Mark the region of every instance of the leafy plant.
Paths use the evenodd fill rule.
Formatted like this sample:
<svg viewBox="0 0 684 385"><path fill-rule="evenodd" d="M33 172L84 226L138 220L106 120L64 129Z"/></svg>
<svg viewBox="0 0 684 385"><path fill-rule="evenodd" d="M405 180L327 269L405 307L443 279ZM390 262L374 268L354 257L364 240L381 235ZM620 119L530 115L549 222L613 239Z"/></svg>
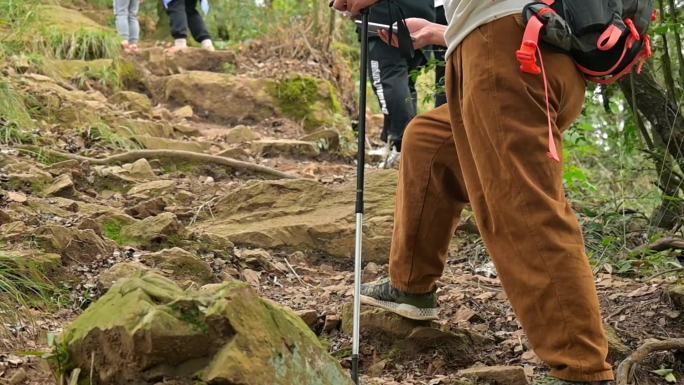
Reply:
<svg viewBox="0 0 684 385"><path fill-rule="evenodd" d="M677 383L677 379L674 373L673 369L662 368L657 370L653 370L652 373L656 374L662 377L666 382L671 383Z"/></svg>

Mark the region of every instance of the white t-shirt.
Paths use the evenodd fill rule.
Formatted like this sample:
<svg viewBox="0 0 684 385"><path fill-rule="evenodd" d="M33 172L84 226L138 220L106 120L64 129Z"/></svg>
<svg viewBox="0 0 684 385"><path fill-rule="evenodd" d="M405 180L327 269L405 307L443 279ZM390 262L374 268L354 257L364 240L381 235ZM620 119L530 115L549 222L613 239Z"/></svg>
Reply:
<svg viewBox="0 0 684 385"><path fill-rule="evenodd" d="M530 0L443 0L445 9L446 18L448 22L448 26L445 34L445 38L448 46L447 56L448 58L451 54L467 35L478 27L482 25L502 17L521 12L525 5L531 2Z"/></svg>

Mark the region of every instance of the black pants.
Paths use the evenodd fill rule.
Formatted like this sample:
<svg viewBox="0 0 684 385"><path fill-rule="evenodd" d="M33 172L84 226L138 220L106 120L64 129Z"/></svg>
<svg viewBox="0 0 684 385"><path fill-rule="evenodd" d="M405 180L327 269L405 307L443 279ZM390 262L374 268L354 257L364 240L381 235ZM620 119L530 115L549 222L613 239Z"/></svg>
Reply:
<svg viewBox="0 0 684 385"><path fill-rule="evenodd" d="M422 52L418 51L413 59L409 60L402 57L399 50L384 43L378 38L370 38L369 45L370 73L374 91L377 97L384 116L384 124L381 139L395 145L400 151L402 138L407 125L417 114L417 95L415 87L416 76L411 76L411 73L427 63Z"/></svg>
<svg viewBox="0 0 684 385"><path fill-rule="evenodd" d="M435 108L447 103L445 84L445 76L446 62L445 58L446 50L444 47L440 47L434 46L433 49L434 59L437 63L435 69L435 84L437 90L435 94ZM444 25L447 25L447 21L445 15L444 6L436 7L436 23Z"/></svg>
<svg viewBox="0 0 684 385"><path fill-rule="evenodd" d="M198 43L211 38L207 28L201 16L197 10L197 6L198 0L173 0L168 4L167 11L170 21L171 33L174 39L180 39L187 38L187 30L190 29L193 37Z"/></svg>

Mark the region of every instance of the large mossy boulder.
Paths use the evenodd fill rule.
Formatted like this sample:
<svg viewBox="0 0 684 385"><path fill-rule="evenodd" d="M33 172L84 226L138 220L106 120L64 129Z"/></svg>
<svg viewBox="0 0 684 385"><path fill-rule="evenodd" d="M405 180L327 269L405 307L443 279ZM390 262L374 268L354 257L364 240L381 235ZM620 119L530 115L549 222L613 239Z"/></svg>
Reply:
<svg viewBox="0 0 684 385"><path fill-rule="evenodd" d="M277 181L252 181L226 195L212 207L213 218L197 223L191 229L223 236L237 245L251 247L308 250L342 258L353 256L355 223L354 208L356 186L354 181L333 188L312 180L281 180ZM387 261L392 232L397 174L395 170L381 170L366 173L365 202L366 216L363 243L364 257L366 261L383 262Z"/></svg>
<svg viewBox="0 0 684 385"><path fill-rule="evenodd" d="M259 122L270 117L285 117L302 124L307 131L314 131L324 127L335 126L335 114L341 114L341 109L334 88L328 81L298 75L282 80L276 80L265 78L252 78L244 76L201 71L190 71L168 77L162 82L163 98L168 102L180 105L189 105L201 116L214 122L235 124Z"/></svg>
<svg viewBox="0 0 684 385"><path fill-rule="evenodd" d="M259 385L345 385L353 383L342 368L326 351L314 334L296 314L258 296L246 284L236 281L202 287L199 291L181 289L171 281L153 273L142 273L136 277L117 281L109 291L65 329L59 340L59 347L68 354L68 362L62 363L68 375L79 367L83 382L90 376L100 385L153 384L160 382Z"/></svg>

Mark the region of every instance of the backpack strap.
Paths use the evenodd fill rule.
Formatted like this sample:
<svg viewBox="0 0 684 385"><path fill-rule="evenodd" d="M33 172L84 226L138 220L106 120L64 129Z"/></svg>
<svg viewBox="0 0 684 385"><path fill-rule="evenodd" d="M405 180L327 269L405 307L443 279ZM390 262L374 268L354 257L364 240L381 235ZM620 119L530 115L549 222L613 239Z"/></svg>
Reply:
<svg viewBox="0 0 684 385"><path fill-rule="evenodd" d="M525 7L525 13L531 13L525 29L520 49L516 51L516 56L522 72L529 73L535 75L541 74L541 69L537 63L537 53L541 32L545 25L545 23L542 19L544 15L556 12L550 7L556 0L542 0L535 3L531 3Z"/></svg>

